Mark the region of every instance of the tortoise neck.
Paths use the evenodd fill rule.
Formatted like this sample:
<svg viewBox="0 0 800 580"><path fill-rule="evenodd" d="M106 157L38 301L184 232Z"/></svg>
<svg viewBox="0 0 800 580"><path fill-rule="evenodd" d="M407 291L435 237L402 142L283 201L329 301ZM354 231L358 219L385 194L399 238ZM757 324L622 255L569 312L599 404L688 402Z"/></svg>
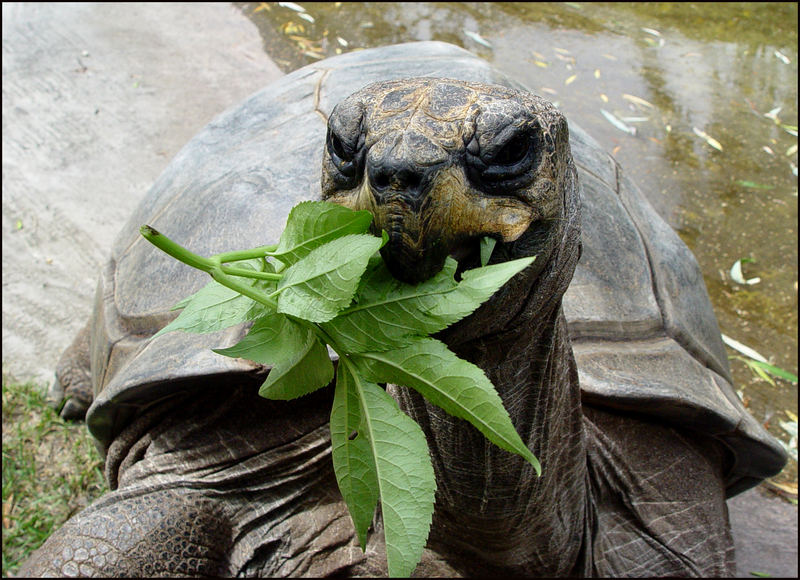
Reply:
<svg viewBox="0 0 800 580"><path fill-rule="evenodd" d="M586 456L577 372L560 300L556 300L546 314L540 310L537 317L500 335L489 336L451 347L459 356L481 367L496 387L520 436L541 462L543 474L537 478L531 466L520 457L496 447L467 422L453 418L409 390L397 388L395 393L403 409L421 425L426 434L437 479L437 502L431 541L479 560L522 564L521 572L528 568L554 575L574 573L581 551L584 536L586 492ZM553 545L562 546L558 561L554 561L551 550Z"/></svg>

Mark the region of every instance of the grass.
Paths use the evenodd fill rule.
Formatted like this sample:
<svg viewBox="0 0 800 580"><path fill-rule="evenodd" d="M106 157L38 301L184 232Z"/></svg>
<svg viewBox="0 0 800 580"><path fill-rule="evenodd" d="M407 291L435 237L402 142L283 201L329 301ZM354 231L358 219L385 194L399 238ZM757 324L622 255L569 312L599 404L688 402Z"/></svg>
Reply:
<svg viewBox="0 0 800 580"><path fill-rule="evenodd" d="M45 401L44 388L30 383L19 383L4 375L2 387L2 528L2 576L7 577L12 575L29 554L40 546L46 538L71 516L108 489L102 473L103 461L83 423L67 423Z"/></svg>

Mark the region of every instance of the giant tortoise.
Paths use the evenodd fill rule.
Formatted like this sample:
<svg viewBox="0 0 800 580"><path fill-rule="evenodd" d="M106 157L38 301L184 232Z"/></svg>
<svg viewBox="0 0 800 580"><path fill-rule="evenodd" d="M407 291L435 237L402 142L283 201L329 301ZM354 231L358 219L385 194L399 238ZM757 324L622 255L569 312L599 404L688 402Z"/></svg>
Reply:
<svg viewBox="0 0 800 580"><path fill-rule="evenodd" d="M492 261L536 254L537 259L473 314L439 334L458 355L481 366L497 388L519 434L543 464L540 478L522 458L495 447L468 423L445 414L402 386L387 386L403 410L423 426L438 484L433 524L418 575L464 575L495 573L556 576L730 576L734 558L725 500L782 469L786 458L781 448L744 409L735 395L720 333L695 258L608 154L549 104L466 51L445 43L421 42L361 51L331 58L297 70L219 116L186 145L155 184L119 236L100 278L93 317L59 363L59 383L72 398L68 412L78 415L89 384L94 394L85 419L106 457L106 474L112 491L64 524L25 565L22 574L145 576L241 575L245 576L370 575L385 573L379 515L363 554L333 476L328 425L331 388L288 402L264 400L255 394L268 369L248 361L215 355L209 348L234 344L245 331L240 326L214 335L154 334L176 315L169 309L208 280L153 248L137 233L140 224L150 224L192 250L205 255L275 242L290 208L302 199L321 198L374 211L376 227L390 233L383 257L396 277L412 284L435 273L449 253L457 256L461 269L472 267L478 238L488 235L498 240Z"/></svg>

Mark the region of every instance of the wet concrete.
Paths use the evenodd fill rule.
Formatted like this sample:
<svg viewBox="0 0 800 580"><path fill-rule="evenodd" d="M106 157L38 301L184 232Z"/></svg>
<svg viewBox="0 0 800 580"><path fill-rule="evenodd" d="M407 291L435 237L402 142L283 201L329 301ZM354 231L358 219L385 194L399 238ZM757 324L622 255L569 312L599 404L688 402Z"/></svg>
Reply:
<svg viewBox="0 0 800 580"><path fill-rule="evenodd" d="M96 280L114 237L157 176L182 146L213 117L282 75L262 49L258 31L235 7L225 4L27 5L3 3L3 231L2 338L4 371L21 380L51 381L57 358L89 316ZM750 571L797 577L797 509L754 489L729 502L739 558L739 576L751 577Z"/></svg>

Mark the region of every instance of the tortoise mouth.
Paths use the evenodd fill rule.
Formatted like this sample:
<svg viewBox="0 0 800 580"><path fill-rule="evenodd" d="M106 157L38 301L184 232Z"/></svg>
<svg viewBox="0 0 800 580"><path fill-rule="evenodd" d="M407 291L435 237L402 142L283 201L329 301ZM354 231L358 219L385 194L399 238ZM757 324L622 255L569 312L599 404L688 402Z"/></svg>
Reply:
<svg viewBox="0 0 800 580"><path fill-rule="evenodd" d="M460 280L464 271L470 270L481 266L481 254L480 249L482 236L474 236L457 243L450 249L449 257L455 259L458 264L456 272L456 280Z"/></svg>
<svg viewBox="0 0 800 580"><path fill-rule="evenodd" d="M401 244L393 244L390 234L390 240L380 251L382 258L393 277L407 284L415 285L425 281L437 274L443 267L447 255L434 255L413 250Z"/></svg>
<svg viewBox="0 0 800 580"><path fill-rule="evenodd" d="M414 252L399 244L395 245L387 244L381 251L382 256L388 268L394 277L402 282L414 285L425 281L434 276L441 271L448 256L457 262L455 278L460 281L463 272L479 267L481 263L480 249L482 236L472 236L452 244L449 248L433 248L426 252Z"/></svg>

